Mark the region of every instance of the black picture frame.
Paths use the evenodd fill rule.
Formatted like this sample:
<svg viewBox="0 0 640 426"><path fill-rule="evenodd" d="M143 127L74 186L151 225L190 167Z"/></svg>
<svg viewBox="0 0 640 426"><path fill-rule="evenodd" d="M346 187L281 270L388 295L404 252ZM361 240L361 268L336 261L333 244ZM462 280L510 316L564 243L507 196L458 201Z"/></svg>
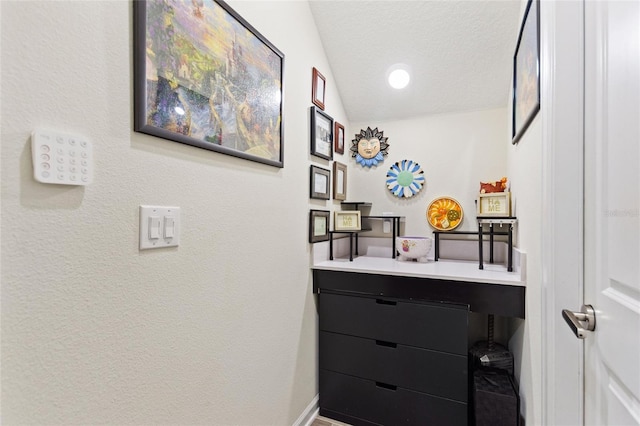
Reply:
<svg viewBox="0 0 640 426"><path fill-rule="evenodd" d="M315 243L329 240L330 218L330 211L326 210L310 210L309 219L309 243Z"/></svg>
<svg viewBox="0 0 640 426"><path fill-rule="evenodd" d="M310 130L311 154L318 157L329 160L333 160L333 142L334 120L326 113L313 105L310 109Z"/></svg>
<svg viewBox="0 0 640 426"><path fill-rule="evenodd" d="M315 199L330 200L330 193L331 171L311 164L310 169L310 198Z"/></svg>
<svg viewBox="0 0 640 426"><path fill-rule="evenodd" d="M222 0L207 2L172 2L153 0L135 0L133 6L134 48L133 52L134 74L134 131L185 144L280 168L284 167L284 127L283 112L284 76L284 54ZM207 34L206 39L198 35Z"/></svg>
<svg viewBox="0 0 640 426"><path fill-rule="evenodd" d="M513 93L512 116L512 144L516 144L522 137L540 109L540 23L539 0L529 0L524 15L513 60Z"/></svg>

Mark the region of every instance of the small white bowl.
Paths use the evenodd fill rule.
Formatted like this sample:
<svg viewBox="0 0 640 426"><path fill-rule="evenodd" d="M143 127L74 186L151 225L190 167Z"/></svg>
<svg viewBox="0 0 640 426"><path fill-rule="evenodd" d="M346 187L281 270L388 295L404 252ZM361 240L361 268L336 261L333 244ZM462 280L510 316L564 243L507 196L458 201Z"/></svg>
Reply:
<svg viewBox="0 0 640 426"><path fill-rule="evenodd" d="M432 239L427 237L420 237L400 236L396 238L396 248L399 254L397 258L400 261L411 261L415 259L418 262L425 263L428 261L427 257L432 245Z"/></svg>

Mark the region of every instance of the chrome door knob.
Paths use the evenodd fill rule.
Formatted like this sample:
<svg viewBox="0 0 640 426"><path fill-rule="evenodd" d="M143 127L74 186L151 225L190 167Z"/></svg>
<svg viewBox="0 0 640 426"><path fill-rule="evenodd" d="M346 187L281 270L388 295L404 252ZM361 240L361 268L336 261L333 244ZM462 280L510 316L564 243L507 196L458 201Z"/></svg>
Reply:
<svg viewBox="0 0 640 426"><path fill-rule="evenodd" d="M582 305L580 312L574 312L567 309L562 309L562 315L566 322L570 327L578 339L583 339L588 335L587 331L594 331L596 326L596 317L594 308L590 305Z"/></svg>

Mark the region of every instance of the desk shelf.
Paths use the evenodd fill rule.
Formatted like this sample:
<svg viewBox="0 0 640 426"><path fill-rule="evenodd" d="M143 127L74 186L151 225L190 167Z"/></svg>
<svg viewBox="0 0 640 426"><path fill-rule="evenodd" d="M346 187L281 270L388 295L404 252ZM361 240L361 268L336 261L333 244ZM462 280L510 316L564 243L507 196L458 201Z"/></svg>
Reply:
<svg viewBox="0 0 640 426"><path fill-rule="evenodd" d="M442 235L476 235L479 243L479 269L484 269L483 252L483 243L485 233L482 226L488 223L489 227L488 237L489 235L489 245L490 255L489 262L494 263L493 248L494 236L498 235L507 236L507 243L508 247L507 254L507 271L513 272L513 237L512 235L514 226L517 221L517 217L477 217L478 227L478 231L433 231L434 237L434 260L438 262L439 254L439 243ZM499 226L508 225L507 231L494 231L494 224Z"/></svg>

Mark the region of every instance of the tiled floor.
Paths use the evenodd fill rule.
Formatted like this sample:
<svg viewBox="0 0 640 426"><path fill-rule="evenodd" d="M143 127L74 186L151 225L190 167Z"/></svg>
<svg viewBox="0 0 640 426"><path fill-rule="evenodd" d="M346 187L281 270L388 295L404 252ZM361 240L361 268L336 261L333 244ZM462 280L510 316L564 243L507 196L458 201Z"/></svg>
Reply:
<svg viewBox="0 0 640 426"><path fill-rule="evenodd" d="M311 426L348 426L348 424L340 422L339 421L320 416L319 416L312 422Z"/></svg>

